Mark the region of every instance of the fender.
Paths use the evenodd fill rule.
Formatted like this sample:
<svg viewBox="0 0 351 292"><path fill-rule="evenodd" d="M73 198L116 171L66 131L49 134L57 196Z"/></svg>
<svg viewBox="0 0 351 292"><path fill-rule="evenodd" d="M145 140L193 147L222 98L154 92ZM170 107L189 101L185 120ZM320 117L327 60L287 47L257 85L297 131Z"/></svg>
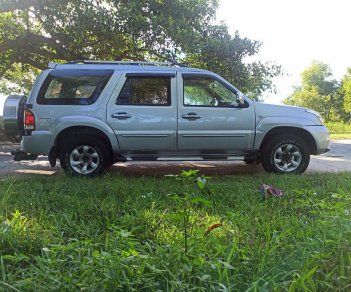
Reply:
<svg viewBox="0 0 351 292"><path fill-rule="evenodd" d="M273 129L279 127L279 128L284 127L297 128L309 133L313 138L313 136L310 132L306 130L305 126L311 125L315 126L314 122L308 119L296 117L269 117L265 118L259 119L258 118L256 128L256 135L254 145L254 150L258 150L265 136Z"/></svg>
<svg viewBox="0 0 351 292"><path fill-rule="evenodd" d="M56 119L52 127L52 133L56 140L57 135L65 129L78 126L83 127L85 126L97 129L103 132L108 138L111 144L112 148L114 152L119 152L119 144L117 138L112 130L108 124L104 121L92 117L79 115L80 116L66 116Z"/></svg>

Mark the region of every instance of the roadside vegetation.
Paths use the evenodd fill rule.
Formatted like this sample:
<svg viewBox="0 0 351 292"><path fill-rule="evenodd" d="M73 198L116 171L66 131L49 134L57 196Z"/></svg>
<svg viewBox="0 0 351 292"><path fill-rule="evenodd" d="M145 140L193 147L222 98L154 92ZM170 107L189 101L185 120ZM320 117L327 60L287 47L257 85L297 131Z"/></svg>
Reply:
<svg viewBox="0 0 351 292"><path fill-rule="evenodd" d="M334 122L327 122L326 125L330 131L331 137L332 140L347 139L351 139L351 125L350 123Z"/></svg>
<svg viewBox="0 0 351 292"><path fill-rule="evenodd" d="M315 110L320 113L325 122L346 123L350 124L351 120L351 67L347 68L346 73L340 81L334 79L331 69L329 65L319 61L313 61L310 67L306 68L301 74L301 84L295 87L291 95L283 101L286 104L300 106Z"/></svg>
<svg viewBox="0 0 351 292"><path fill-rule="evenodd" d="M0 291L86 290L93 291L272 291L278 290L301 291L346 291L351 289L351 193L350 173L283 176L266 174L202 177L195 171L188 171L177 177L129 177L114 175L89 180L60 175L49 177L40 176L10 177L0 179ZM261 183L270 184L284 190L283 197L265 197L257 191Z"/></svg>

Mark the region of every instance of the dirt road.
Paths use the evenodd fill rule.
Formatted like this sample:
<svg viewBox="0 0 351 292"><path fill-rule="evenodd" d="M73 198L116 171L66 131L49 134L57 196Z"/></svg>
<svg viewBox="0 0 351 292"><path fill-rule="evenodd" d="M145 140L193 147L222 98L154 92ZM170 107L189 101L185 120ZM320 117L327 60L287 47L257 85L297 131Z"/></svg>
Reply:
<svg viewBox="0 0 351 292"><path fill-rule="evenodd" d="M160 175L174 173L179 173L182 169L196 168L206 175L223 174L248 173L259 173L264 171L260 165L247 165L240 161L235 162L231 161L212 162L194 161L192 162L138 162L116 163L111 169L111 173L120 173L124 175ZM330 172L351 171L351 140L340 140L331 142L332 151L318 156L312 156L310 165L305 173L324 172ZM0 176L19 174L29 174L56 175L61 172L60 167L51 168L46 157L40 157L35 161L25 161L17 162L13 161L10 151L20 146L18 145L10 145L2 144L0 147Z"/></svg>

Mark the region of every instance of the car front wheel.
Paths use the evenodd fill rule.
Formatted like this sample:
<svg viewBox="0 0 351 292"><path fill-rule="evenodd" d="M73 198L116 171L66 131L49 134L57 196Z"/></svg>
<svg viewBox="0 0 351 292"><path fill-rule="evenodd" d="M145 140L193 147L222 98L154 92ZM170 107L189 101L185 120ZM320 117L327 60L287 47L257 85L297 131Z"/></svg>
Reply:
<svg viewBox="0 0 351 292"><path fill-rule="evenodd" d="M295 174L303 173L307 168L309 164L310 159L310 155L308 147L305 142L301 139L295 136L277 136L272 139L263 149L262 165L267 172L286 174L290 173Z"/></svg>

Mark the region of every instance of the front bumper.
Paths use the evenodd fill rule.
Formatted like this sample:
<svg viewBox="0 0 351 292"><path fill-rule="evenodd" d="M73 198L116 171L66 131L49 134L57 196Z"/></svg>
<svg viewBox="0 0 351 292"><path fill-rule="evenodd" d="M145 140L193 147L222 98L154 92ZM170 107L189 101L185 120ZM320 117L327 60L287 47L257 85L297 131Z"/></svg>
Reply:
<svg viewBox="0 0 351 292"><path fill-rule="evenodd" d="M304 126L305 131L306 130L313 136L316 143L316 152L312 154L314 155L318 155L327 152L331 150L330 145L330 135L328 129L323 125L318 125L316 126Z"/></svg>

